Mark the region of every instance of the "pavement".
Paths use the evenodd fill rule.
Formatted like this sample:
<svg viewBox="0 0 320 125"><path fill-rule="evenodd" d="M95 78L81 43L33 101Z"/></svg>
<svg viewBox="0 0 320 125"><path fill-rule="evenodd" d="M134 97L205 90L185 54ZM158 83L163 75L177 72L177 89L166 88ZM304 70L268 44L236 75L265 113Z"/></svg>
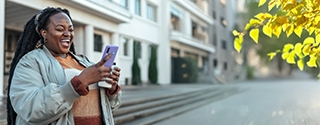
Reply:
<svg viewBox="0 0 320 125"><path fill-rule="evenodd" d="M194 83L196 84L179 84L159 85L152 85L154 84L139 86L122 86L122 91L123 93L122 100L125 101L140 100L148 98L153 98L161 96L175 95L177 94L201 90L208 88L209 85L211 87L215 84L200 84ZM5 125L6 117L6 97L0 97L0 125Z"/></svg>

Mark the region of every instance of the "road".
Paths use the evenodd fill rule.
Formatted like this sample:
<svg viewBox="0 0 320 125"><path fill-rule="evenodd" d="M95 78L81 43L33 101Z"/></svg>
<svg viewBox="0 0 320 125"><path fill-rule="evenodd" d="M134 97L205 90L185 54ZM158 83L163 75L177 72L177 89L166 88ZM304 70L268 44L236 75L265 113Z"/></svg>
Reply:
<svg viewBox="0 0 320 125"><path fill-rule="evenodd" d="M270 80L256 81L252 81L225 85L228 86L232 86L239 87L242 91L234 95L214 101L204 106L165 120L156 123L155 125L320 125L320 82L316 80L302 79L295 78L295 79Z"/></svg>

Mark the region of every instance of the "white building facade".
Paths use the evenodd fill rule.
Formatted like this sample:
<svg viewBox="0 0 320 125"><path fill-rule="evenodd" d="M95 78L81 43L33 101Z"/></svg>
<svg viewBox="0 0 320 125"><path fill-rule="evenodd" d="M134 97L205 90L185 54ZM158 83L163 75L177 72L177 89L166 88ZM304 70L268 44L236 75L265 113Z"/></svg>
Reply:
<svg viewBox="0 0 320 125"><path fill-rule="evenodd" d="M132 77L131 68L132 70L134 42L139 45L139 64L141 71L141 79L142 83L148 83L148 68L150 57L150 45L154 45L158 46L157 55L158 84L171 84L172 70L172 58L177 57L190 57L198 60L198 68L210 67L208 70L212 70L212 56L215 52L214 46L210 40L210 35L207 30L215 22L209 14L209 5L208 0L69 0L12 0L8 1L1 1L0 22L0 48L0 61L0 71L4 71L0 75L0 93L0 97L5 95L8 82L8 77L11 61L13 57L18 40L23 30L25 23L34 15L47 6L66 8L69 10L74 23L75 33L74 41L77 53L86 55L90 60L98 62L101 58L103 49L107 45L119 45L119 50L115 61L121 69L120 85L130 85Z"/></svg>

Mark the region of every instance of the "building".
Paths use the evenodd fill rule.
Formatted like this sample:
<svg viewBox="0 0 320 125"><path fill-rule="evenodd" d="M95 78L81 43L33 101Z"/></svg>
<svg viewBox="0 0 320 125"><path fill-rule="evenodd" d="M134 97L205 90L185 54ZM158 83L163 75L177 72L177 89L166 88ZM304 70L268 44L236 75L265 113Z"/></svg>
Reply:
<svg viewBox="0 0 320 125"><path fill-rule="evenodd" d="M0 6L2 9L1 14L0 29L5 29L0 32L0 39L4 39L0 44L4 51L0 51L0 59L5 61L0 63L0 69L4 70L3 75L0 75L0 79L4 84L0 86L0 96L4 95L7 84L8 75L11 62L16 47L17 41L21 34L25 23L35 14L44 8L50 6L66 8L69 10L73 19L75 31L75 36L74 40L76 47L76 52L84 54L93 61L99 61L102 55L103 47L109 44L116 45L120 47L116 60L118 66L122 68L121 78L119 84L123 85L130 84L131 74L131 69L133 57L133 43L137 43L140 51L139 59L139 63L141 66L141 76L142 82L147 82L149 57L148 53L149 49L149 45L157 45L160 51L165 51L168 53L158 53L158 57L161 57L165 60L159 60L158 64L171 65L165 58L169 58L169 47L159 41L167 42L165 38L161 38L165 27L161 28L160 23L168 23L161 20L162 6L164 3L160 0L86 0L72 1L58 0L54 1L40 0L26 0L22 1L18 0L12 0L10 1L1 1ZM170 84L170 74L166 73L170 71L170 67L165 68L158 68L159 76L158 82L161 84Z"/></svg>
<svg viewBox="0 0 320 125"><path fill-rule="evenodd" d="M212 0L209 2L210 8L210 13L216 22L210 29L211 39L216 51L212 56L213 60L212 62L214 71L214 76L222 82L228 82L233 81L239 79L244 79L245 75L242 65L243 62L241 54L238 54L233 47L233 43L234 37L232 33L233 30L238 28L239 21L238 12L238 4L239 0Z"/></svg>
<svg viewBox="0 0 320 125"><path fill-rule="evenodd" d="M210 41L209 27L214 24L214 20L209 14L209 5L208 0L172 0L170 4L170 15L171 25L169 34L170 38L170 45L171 51L172 65L175 65L177 60L173 58L181 58L188 57L197 60L198 67L200 70L199 74L201 74L199 80L206 74L208 77L212 78L212 76L209 76L209 71L212 71L212 68L210 66L211 56L215 51L213 44ZM173 78L178 76L172 75Z"/></svg>
<svg viewBox="0 0 320 125"><path fill-rule="evenodd" d="M25 23L35 14L44 8L50 6L66 8L70 11L73 20L75 31L75 35L74 42L76 46L76 52L86 55L89 59L96 62L100 60L104 46L110 44L119 46L119 51L116 58L117 65L122 68L119 85L130 85L132 77L131 71L133 60L133 51L138 49L138 61L141 71L141 77L142 83L148 83L148 68L150 57L150 46L153 45L157 46L158 84L171 84L174 71L175 58L188 57L195 59L197 63L197 68L201 69L201 72L208 76L211 82L214 78L212 73L218 69L223 70L223 75L236 71L232 68L235 63L234 58L229 58L228 56L232 57L233 47L232 43L233 39L231 32L234 28L235 22L231 22L236 18L236 13L233 9L235 2L229 0L232 4L223 4L222 0L77 0L71 1L67 0L10 0L10 1L0 1L0 8L2 8L0 15L0 29L5 29L0 31L0 39L4 39L1 43L0 60L5 60L0 63L0 70L4 71L0 78L4 84L0 86L0 96L5 96L8 79L8 75L12 58L16 47L17 41L21 34ZM226 11L232 8L232 12Z"/></svg>

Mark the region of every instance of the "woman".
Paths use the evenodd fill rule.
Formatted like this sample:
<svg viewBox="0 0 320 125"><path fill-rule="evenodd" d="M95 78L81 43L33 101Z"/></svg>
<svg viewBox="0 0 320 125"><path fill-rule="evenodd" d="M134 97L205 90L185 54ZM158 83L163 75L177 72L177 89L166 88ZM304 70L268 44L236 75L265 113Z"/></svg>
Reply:
<svg viewBox="0 0 320 125"><path fill-rule="evenodd" d="M105 56L106 58L95 64L90 62L86 57L79 55L75 55L75 50L73 42L74 34L74 30L71 18L67 9L55 8L48 7L41 11L30 19L26 24L22 35L19 40L13 61L11 65L9 81L8 104L8 125L21 125L30 124L45 125L49 124L56 125L89 125L114 124L112 114L112 110L116 109L120 106L121 88L117 83L120 75L120 68L115 67L113 71L110 67L104 67L103 65L112 55ZM111 88L101 88L97 86L97 82L107 82L113 85Z"/></svg>

